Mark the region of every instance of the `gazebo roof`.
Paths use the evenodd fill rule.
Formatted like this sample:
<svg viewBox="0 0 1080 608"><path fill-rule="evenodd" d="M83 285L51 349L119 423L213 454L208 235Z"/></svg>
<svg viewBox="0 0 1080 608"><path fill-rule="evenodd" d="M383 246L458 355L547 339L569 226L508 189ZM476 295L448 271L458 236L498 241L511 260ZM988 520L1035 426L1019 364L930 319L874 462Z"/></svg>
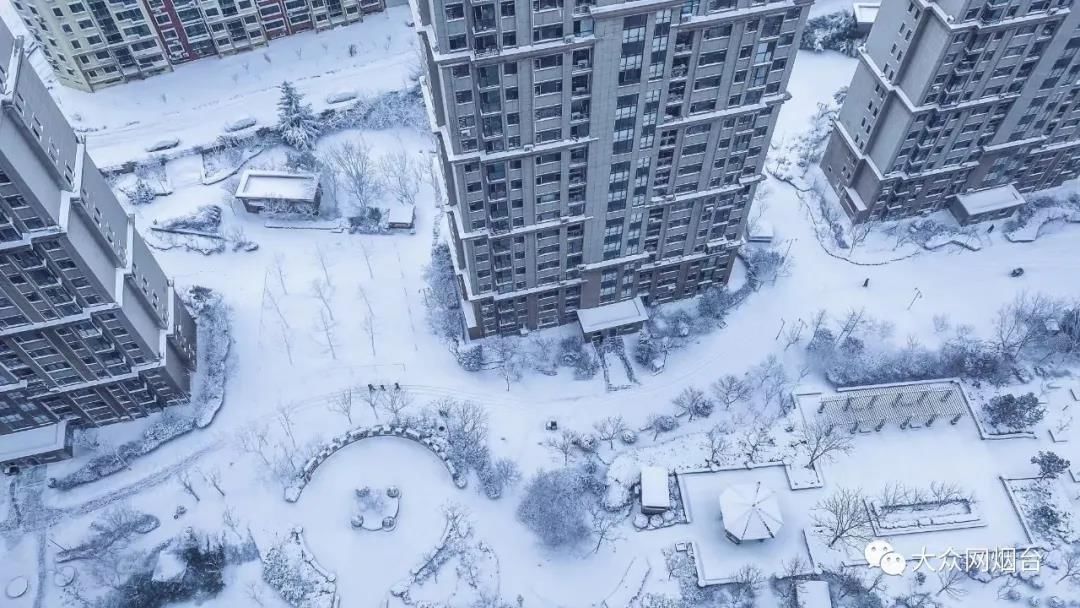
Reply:
<svg viewBox="0 0 1080 608"><path fill-rule="evenodd" d="M735 540L759 540L774 537L784 523L774 491L757 482L730 486L721 493L720 498L721 515L725 529Z"/></svg>

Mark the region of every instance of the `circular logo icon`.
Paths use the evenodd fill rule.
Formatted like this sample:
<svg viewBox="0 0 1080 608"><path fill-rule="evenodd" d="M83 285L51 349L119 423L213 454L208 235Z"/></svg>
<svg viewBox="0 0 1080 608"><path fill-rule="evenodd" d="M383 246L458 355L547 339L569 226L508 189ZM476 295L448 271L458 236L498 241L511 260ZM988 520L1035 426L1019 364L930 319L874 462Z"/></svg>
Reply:
<svg viewBox="0 0 1080 608"><path fill-rule="evenodd" d="M897 576L903 574L906 568L906 558L894 551L888 553L881 557L880 566L884 573L893 576Z"/></svg>
<svg viewBox="0 0 1080 608"><path fill-rule="evenodd" d="M885 554L895 551L893 547L889 542L883 540L875 540L868 543L864 550L864 556L870 567L879 567L881 559Z"/></svg>

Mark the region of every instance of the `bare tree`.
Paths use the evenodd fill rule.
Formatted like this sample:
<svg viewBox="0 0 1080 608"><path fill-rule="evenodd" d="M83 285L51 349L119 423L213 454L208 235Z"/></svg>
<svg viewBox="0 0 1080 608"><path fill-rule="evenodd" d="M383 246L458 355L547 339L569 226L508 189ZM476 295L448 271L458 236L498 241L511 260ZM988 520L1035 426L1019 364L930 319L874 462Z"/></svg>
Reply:
<svg viewBox="0 0 1080 608"><path fill-rule="evenodd" d="M822 462L830 460L837 455L850 453L853 448L853 442L850 433L836 431L835 426L814 422L804 424L799 433L799 443L804 446L807 458L806 468L813 469L819 461Z"/></svg>
<svg viewBox="0 0 1080 608"><path fill-rule="evenodd" d="M735 376L729 374L715 381L711 386L713 396L728 409L736 402L748 400L752 393L751 388L746 381Z"/></svg>
<svg viewBox="0 0 1080 608"><path fill-rule="evenodd" d="M329 409L346 417L348 424L351 426L353 422L352 416L353 404L353 391L350 387L346 389L331 399L328 405Z"/></svg>
<svg viewBox="0 0 1080 608"><path fill-rule="evenodd" d="M727 440L728 430L717 424L706 433L706 446L709 451L709 455L706 464L712 464L721 465L731 446Z"/></svg>
<svg viewBox="0 0 1080 608"><path fill-rule="evenodd" d="M561 454L564 460L564 465L568 464L575 451L576 447L577 434L564 429L558 436L549 438L544 441L543 445Z"/></svg>
<svg viewBox="0 0 1080 608"><path fill-rule="evenodd" d="M784 334L784 350L786 350L801 340L801 335L803 330L804 324L801 322L788 327Z"/></svg>
<svg viewBox="0 0 1080 608"><path fill-rule="evenodd" d="M329 269L330 262L324 250L320 247L316 245L316 256L323 274L324 279L327 287L332 289L333 283Z"/></svg>
<svg viewBox="0 0 1080 608"><path fill-rule="evenodd" d="M202 501L194 489L188 472L185 471L178 473L177 478L184 490L194 498L198 502Z"/></svg>
<svg viewBox="0 0 1080 608"><path fill-rule="evenodd" d="M666 415L658 415L654 414L649 416L646 428L654 432L653 440L656 440L660 434L673 431L678 425L678 421L674 416Z"/></svg>
<svg viewBox="0 0 1080 608"><path fill-rule="evenodd" d="M372 356L376 356L375 325L375 315L363 285L358 285L358 294L367 311L367 315L362 320L362 325L364 332L368 335ZM369 263L369 271L370 269L370 261Z"/></svg>
<svg viewBox="0 0 1080 608"><path fill-rule="evenodd" d="M269 455L268 431L266 427L260 424L251 426L244 429L239 433L238 438L241 447L244 451L258 456L267 467L271 466Z"/></svg>
<svg viewBox="0 0 1080 608"><path fill-rule="evenodd" d="M939 588L935 595L945 595L950 598L956 600L968 595L968 590L963 588L962 584L968 577L967 573L959 568L944 568L942 571L938 572Z"/></svg>
<svg viewBox="0 0 1080 608"><path fill-rule="evenodd" d="M692 421L697 416L709 417L713 410L713 402L706 396L705 392L695 387L687 387L681 391L673 401L677 411L676 416L688 416L688 421Z"/></svg>
<svg viewBox="0 0 1080 608"><path fill-rule="evenodd" d="M241 536L238 530L239 524L240 523L235 510L232 506L226 506L222 514L222 521L224 525L240 538Z"/></svg>
<svg viewBox="0 0 1080 608"><path fill-rule="evenodd" d="M622 513L605 510L599 503L589 505L588 516L592 535L596 542L593 547L592 554L597 554L604 542L611 542L623 538L619 533L619 525L625 517Z"/></svg>
<svg viewBox="0 0 1080 608"><path fill-rule="evenodd" d="M358 142L347 142L339 145L330 150L325 161L332 168L341 184L340 188L351 198L358 212L376 203L382 193L383 189L375 162L371 158L369 146L362 140Z"/></svg>
<svg viewBox="0 0 1080 608"><path fill-rule="evenodd" d="M331 355L332 359L337 360L336 354L337 342L334 333L335 323L331 317L327 315L326 311L320 309L319 320L319 327L323 341L323 345Z"/></svg>
<svg viewBox="0 0 1080 608"><path fill-rule="evenodd" d="M388 392L386 398L383 403L383 407L390 416L393 424L400 424L402 418L401 413L412 404L412 395L403 389L396 389Z"/></svg>
<svg viewBox="0 0 1080 608"><path fill-rule="evenodd" d="M488 348L497 367L506 384L507 391L510 391L511 383L520 379L523 372L524 355L521 340L502 336L493 338L489 341Z"/></svg>
<svg viewBox="0 0 1080 608"><path fill-rule="evenodd" d="M249 581L245 588L245 593L250 600L261 607L265 607L262 596L262 589L257 581Z"/></svg>
<svg viewBox="0 0 1080 608"><path fill-rule="evenodd" d="M739 451L745 456L747 461L751 463L757 463L761 454L764 449L775 445L775 441L769 431L768 425L764 424L757 424L743 432L739 439Z"/></svg>
<svg viewBox="0 0 1080 608"><path fill-rule="evenodd" d="M848 337L854 334L866 323L865 316L865 307L858 310L851 309L843 320L840 331L836 337L836 343L838 344L842 342L844 338Z"/></svg>
<svg viewBox="0 0 1080 608"><path fill-rule="evenodd" d="M399 203L407 205L415 205L417 195L419 191L419 185L423 178L419 167L402 147L383 156L380 160L379 165L386 188L395 198Z"/></svg>
<svg viewBox="0 0 1080 608"><path fill-rule="evenodd" d="M378 410L381 405L383 393L375 389L374 386L369 384L367 390L358 390L361 400L368 405L372 412L374 417L378 420Z"/></svg>
<svg viewBox="0 0 1080 608"><path fill-rule="evenodd" d="M284 260L282 255L279 254L274 257L273 263L271 267L278 280L279 286L283 294L288 294L286 283L284 265Z"/></svg>
<svg viewBox="0 0 1080 608"><path fill-rule="evenodd" d="M1031 296L1026 293L1021 293L1010 303L1004 306L998 311L994 328L994 343L1002 354L1012 360L1019 358L1024 354L1038 336L1046 331L1046 323L1060 312L1060 305L1041 294Z"/></svg>
<svg viewBox="0 0 1080 608"><path fill-rule="evenodd" d="M198 470L206 482L210 484L223 498L226 494L221 486L221 475L219 469L214 468L208 471Z"/></svg>
<svg viewBox="0 0 1080 608"><path fill-rule="evenodd" d="M862 493L856 489L842 488L816 504L811 516L815 531L824 539L828 547L832 548L838 542L853 545L867 540L872 534L870 515L865 505Z"/></svg>
<svg viewBox="0 0 1080 608"><path fill-rule="evenodd" d="M1074 545L1065 551L1062 557L1059 570L1063 575L1057 581L1059 584L1067 579L1074 584L1080 584L1080 547Z"/></svg>
<svg viewBox="0 0 1080 608"><path fill-rule="evenodd" d="M621 416L609 416L594 423L593 427L597 434L598 438L609 443L609 449L614 449L614 440L624 431L628 429L627 425Z"/></svg>
<svg viewBox="0 0 1080 608"><path fill-rule="evenodd" d="M325 280L313 279L311 283L311 288L315 297L320 300L325 312L328 316L330 320L334 320L332 304L332 288Z"/></svg>

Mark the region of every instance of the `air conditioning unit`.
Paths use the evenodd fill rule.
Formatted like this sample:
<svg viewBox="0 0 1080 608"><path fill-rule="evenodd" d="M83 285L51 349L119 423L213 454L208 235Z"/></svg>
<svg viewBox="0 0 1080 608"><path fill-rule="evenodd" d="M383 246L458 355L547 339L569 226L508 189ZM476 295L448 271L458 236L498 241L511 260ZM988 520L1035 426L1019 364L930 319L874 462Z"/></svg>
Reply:
<svg viewBox="0 0 1080 608"><path fill-rule="evenodd" d="M523 150L527 152L532 150L533 149L533 145L531 144L524 144L523 146Z"/></svg>
<svg viewBox="0 0 1080 608"><path fill-rule="evenodd" d="M564 37L564 43L571 43L575 40L573 35L567 35L565 36Z"/></svg>

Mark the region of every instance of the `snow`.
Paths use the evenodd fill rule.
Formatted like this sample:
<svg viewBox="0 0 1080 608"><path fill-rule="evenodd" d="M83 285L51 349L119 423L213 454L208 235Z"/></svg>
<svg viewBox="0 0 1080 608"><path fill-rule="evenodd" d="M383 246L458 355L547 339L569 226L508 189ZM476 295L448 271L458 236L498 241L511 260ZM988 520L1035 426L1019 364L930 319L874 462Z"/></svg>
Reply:
<svg viewBox="0 0 1080 608"><path fill-rule="evenodd" d="M4 435L0 435L0 463L63 449L65 445L67 432L67 421L63 420L57 423Z"/></svg>
<svg viewBox="0 0 1080 608"><path fill-rule="evenodd" d="M655 466L642 466L640 475L642 512L659 512L669 509L671 505L668 482L668 472L666 468Z"/></svg>
<svg viewBox="0 0 1080 608"><path fill-rule="evenodd" d="M267 199L294 201L313 202L318 188L318 177L312 174L269 171L247 170L241 175L240 183L235 194L236 198Z"/></svg>
<svg viewBox="0 0 1080 608"><path fill-rule="evenodd" d="M850 256L825 248L817 236L813 209L786 184L770 178L763 220L775 227L776 246L794 261L790 272L763 286L727 316L725 328L687 338L687 347L670 351L663 374L642 374L628 389L610 393L601 378L575 382L569 369L556 376L530 374L508 387L496 369L467 373L426 325L422 272L440 216L427 182L417 198L415 232L372 235L272 228L228 202L233 192L201 182L199 159L185 156L166 165L173 191L131 211L140 230L213 203L222 206L222 233L240 231L260 245L257 251L206 256L171 248L156 257L180 287L196 283L216 289L231 309L233 339L225 403L209 427L188 433L104 479L62 493L31 477L23 522L15 526L8 510L0 531L15 537L0 556L33 581L40 548L43 571L51 567L56 544L74 545L104 508L120 501L161 518L162 526L142 542L147 546L175 537L186 526L222 531L224 514L231 512L265 552L301 525L310 554L334 577L342 606L396 605L389 592L402 583L428 601L460 600L471 588L462 577L470 562L453 561L420 590L409 575L441 541L446 522L441 506L455 503L469 514L474 544L483 543L498 559L497 573L484 569L482 576L510 602L520 594L526 606L584 606L632 596L639 583L649 592L673 592L659 560L677 543L692 542L704 581L726 581L749 563L772 575L795 555L824 564L860 563L861 548L827 548L814 533L811 516L816 504L839 488L858 487L871 499L892 481L923 488L936 481L958 484L975 496L986 527L955 530L927 530L889 538L901 553L1022 546L1029 541L1002 479L1020 479L1035 472L1028 460L1043 448L1080 463L1080 428L1061 432L1070 441L1055 444L1041 428L1034 438L983 440L969 418L912 432L893 427L852 436L853 451L822 465L818 483L795 484L818 474L796 463L679 474L690 523L636 532L629 521L620 522L617 539L560 553L543 548L515 516L523 484L507 488L500 500L487 499L474 483L458 489L440 460L419 444L392 437L368 439L339 449L321 465L296 503L285 502L280 478L235 439L247 430L265 429L275 454L304 450L348 429L385 423L389 414L360 402L368 384L400 384L414 399L413 413L437 398L469 399L486 410L491 456L514 460L525 474L563 466L563 456L545 447L547 419L557 419L560 428L586 434L603 417L621 415L630 429L642 429L651 414L672 414L671 400L688 385L705 389L722 374L737 374L775 354L800 381L799 392L827 392L802 339L785 349L777 333L825 308L835 319L854 309L890 323L892 337L875 334L874 341L940 343L935 316L945 316L988 338L996 311L1023 290L1068 298L1080 293L1075 226L1044 233L1036 244L1012 244L997 232L984 238L981 250L892 251L892 240L874 234ZM269 76L262 89L240 80L239 101L220 93L232 87L227 81L196 92L185 76L183 93L211 104L188 111L178 100L173 114L149 119L156 95L136 105L136 92L173 82L170 75L116 88L132 97L114 102L134 109L129 142L104 130L90 148L119 162L140 158L145 144L162 137L159 123L187 145L216 137L224 124L246 115L271 125L277 93ZM707 467L706 432L725 421L732 445L749 426L770 421L760 411L735 419L719 406L711 418L680 419L679 428L656 439L643 430L634 446L600 443L609 478L637 480L643 465ZM409 53L394 54L411 33L379 14L354 27L294 38L307 40L305 59L319 55L319 42L357 31L368 32L368 54L329 76L294 79L313 104L346 87L399 87ZM777 141L804 132L819 104L849 82L856 61L834 53L802 53L795 62L790 100L778 116ZM775 492L784 523L775 539L736 546L724 538L717 497L730 485L760 482ZM352 530L356 487L401 488L401 508L395 530L375 533ZM260 578L257 564L226 569L226 590L203 606L283 605ZM364 138L376 154L400 147L423 159L435 149L427 134L396 127L382 131L347 130L320 141L319 147ZM999 605L996 586L970 582L963 601L937 596L948 607ZM110 446L131 440L161 415L101 430ZM100 451L78 449L74 460L47 467L49 477L76 469ZM356 401L350 420L327 407L348 390ZM271 43L274 71L289 59L290 38ZM910 576L883 581L883 591L904 593L914 584ZM782 418L774 458L791 456ZM175 480L186 471L202 499L195 501ZM101 589L81 563L78 580L90 594ZM63 606L63 593L49 586L42 606ZM395 36L390 50L373 52L383 28ZM1046 592L1074 598L1075 590L1049 580ZM290 66L298 74L327 69L314 60ZM261 59L256 53L208 62L207 66ZM280 161L285 152L277 147L260 154L259 161ZM200 473L220 472L223 497ZM330 285L324 302L311 288L318 280ZM573 327L532 334L561 338ZM200 75L200 61L176 72ZM1007 275L1018 264L1027 270L1019 280ZM281 429L290 420L296 448ZM248 583L263 598L258 603L248 596ZM173 520L178 505L188 512ZM575 452L571 465L587 458Z"/></svg>
<svg viewBox="0 0 1080 608"><path fill-rule="evenodd" d="M586 335L603 330L621 327L642 322L648 319L648 312L640 297L578 311L578 318L582 331Z"/></svg>
<svg viewBox="0 0 1080 608"><path fill-rule="evenodd" d="M415 35L406 22L410 19L408 6L396 6L366 17L363 22L319 32L310 31L277 39L265 47L246 53L205 59L176 66L172 72L87 93L53 83L51 91L76 130L86 136L87 148L98 167L110 167L147 156L145 149L152 143L172 137L181 140L180 148L168 151L171 156L177 151L212 144L227 126L242 118L254 118L261 125L275 125L280 83L288 79L318 112L333 104L326 103L327 95L343 90L354 90L363 95L402 89L417 58L412 47ZM6 10L9 0L0 0Z"/></svg>
<svg viewBox="0 0 1080 608"><path fill-rule="evenodd" d="M796 608L832 608L832 604L830 596L828 583L824 581L800 581L796 587L796 595L797 603Z"/></svg>
<svg viewBox="0 0 1080 608"><path fill-rule="evenodd" d="M970 216L1016 207L1024 204L1024 199L1012 184L966 193L957 194L956 199L967 213Z"/></svg>

